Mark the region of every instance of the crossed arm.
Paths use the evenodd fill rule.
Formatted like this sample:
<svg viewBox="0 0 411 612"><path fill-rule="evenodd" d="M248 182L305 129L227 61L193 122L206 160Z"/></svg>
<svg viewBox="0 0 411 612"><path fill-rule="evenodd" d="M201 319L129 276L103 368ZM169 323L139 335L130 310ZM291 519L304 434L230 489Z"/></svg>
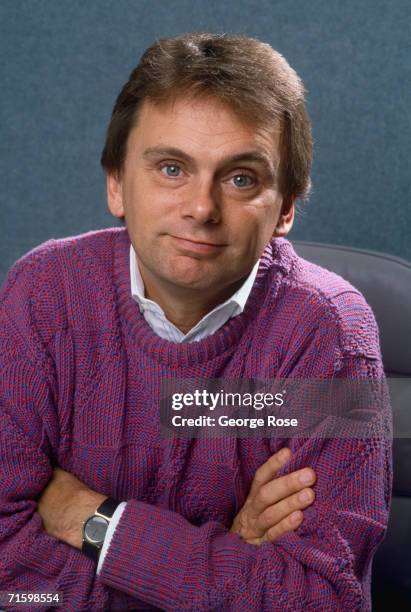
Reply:
<svg viewBox="0 0 411 612"><path fill-rule="evenodd" d="M95 565L78 550L81 545L81 524L105 498L92 492L75 478L61 470L56 473L40 498L38 507L47 531L53 535L52 540L76 554L76 566L79 573L80 559L93 577L94 588L104 588L110 595L110 609L127 609L126 603L114 605L121 594L130 596L135 606L147 604L166 610L182 609L193 610L281 610L300 611L310 604L313 610L367 610L367 599L363 590L363 582L378 541L384 534L387 509L377 472L371 476L367 468L371 462L378 467L379 475L383 476L388 453L382 442L351 441L352 449L356 445L358 451L345 456L336 470L332 490L329 481L325 488L320 475L317 481L317 503L305 509L305 519L296 532L290 528L281 536L267 535L273 525L289 519L293 493L280 499L287 487L280 493L279 484L290 486L297 473L271 479L279 467L279 457L274 455L257 472L248 497L229 530L213 520L195 528L177 513L134 500L127 501L125 522L121 518L99 576L95 579ZM341 440L311 440L295 445L288 461L290 466L301 465L301 457L320 455L314 461L318 475L329 469L330 453L337 453L346 442ZM372 509L367 509L365 495L373 495L376 502ZM53 508L63 514L57 526ZM72 505L68 514L63 511L64 501ZM97 604L88 601L89 609L103 609ZM371 493L378 488L382 495ZM355 494L359 482L362 489Z"/></svg>
<svg viewBox="0 0 411 612"><path fill-rule="evenodd" d="M13 406L21 405L21 413L0 409L0 497L1 501L0 532L0 589L63 591L66 610L124 610L149 605L167 610L183 609L194 610L301 610L309 604L313 610L364 609L370 562L387 524L390 467L389 444L384 440L292 440L287 465L289 486L294 476L292 472L310 464L317 475L315 502L304 510L304 519L296 530L287 525L293 506L298 489L311 489L294 482L294 488L277 489L288 481L281 476L276 478L278 457L273 457L257 471L248 497L229 530L214 520L197 527L175 512L133 499L129 500L115 532L100 573L96 578L96 565L80 551L82 523L106 497L90 490L71 475L61 470L53 471L37 415L31 412L29 398L36 394L39 411L45 413L48 398L38 371L21 362L16 366L24 370L28 387L9 399ZM32 440L29 431L38 432ZM18 413L25 416L17 423Z"/></svg>
<svg viewBox="0 0 411 612"><path fill-rule="evenodd" d="M294 530L300 525L303 519L302 509L310 505L314 499L314 490L307 485L315 483L315 472L308 468L275 479L280 468L284 466L291 455L290 449L285 448L276 453L257 470L248 496L242 508L236 516L230 531L237 534L246 542L258 546L265 542L272 542L281 535ZM82 526L84 522L106 498L88 487L68 472L56 467L52 478L39 499L37 509L42 519L44 527L48 534L80 550L82 546Z"/></svg>

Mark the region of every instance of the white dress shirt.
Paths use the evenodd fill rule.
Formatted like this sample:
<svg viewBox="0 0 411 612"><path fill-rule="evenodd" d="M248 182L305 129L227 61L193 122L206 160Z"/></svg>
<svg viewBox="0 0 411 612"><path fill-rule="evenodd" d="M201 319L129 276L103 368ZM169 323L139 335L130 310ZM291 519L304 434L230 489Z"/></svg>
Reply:
<svg viewBox="0 0 411 612"><path fill-rule="evenodd" d="M226 323L229 319L242 313L252 288L258 269L260 260L257 261L247 278L241 286L231 297L204 316L186 335L167 319L162 308L155 302L145 297L144 290L144 285L138 265L136 254L132 245L130 245L130 271L131 293L146 321L157 335L164 339L174 342L187 342L198 341L207 336L211 335ZM97 567L97 575L100 571L116 527L126 506L126 502L122 502L115 510L108 527Z"/></svg>

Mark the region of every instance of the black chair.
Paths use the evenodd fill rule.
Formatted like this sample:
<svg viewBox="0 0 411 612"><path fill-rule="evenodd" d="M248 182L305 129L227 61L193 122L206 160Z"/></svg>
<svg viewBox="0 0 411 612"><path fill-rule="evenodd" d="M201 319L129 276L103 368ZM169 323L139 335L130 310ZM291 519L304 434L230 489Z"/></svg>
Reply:
<svg viewBox="0 0 411 612"><path fill-rule="evenodd" d="M411 610L411 407L410 403L411 391L411 264L401 259L382 253L346 247L299 241L292 241L296 251L303 258L338 274L347 280L361 292L373 310L379 327L384 367L387 377L403 379L393 383L396 389L401 384L402 401L392 401L394 426L393 454L394 470L392 505L387 533L374 558L372 580L373 612Z"/></svg>

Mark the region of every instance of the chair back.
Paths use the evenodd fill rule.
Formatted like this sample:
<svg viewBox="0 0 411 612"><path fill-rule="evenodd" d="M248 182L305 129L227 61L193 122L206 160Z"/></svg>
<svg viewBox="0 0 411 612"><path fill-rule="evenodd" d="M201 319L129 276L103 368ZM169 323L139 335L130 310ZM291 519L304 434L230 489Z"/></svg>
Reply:
<svg viewBox="0 0 411 612"><path fill-rule="evenodd" d="M360 291L373 310L379 328L384 370L389 378L400 378L402 399L398 402L392 400L394 428L393 453L394 469L392 505L387 533L374 558L372 580L373 612L411 610L411 331L411 264L399 258L382 253L341 246L336 246L311 242L292 241L296 252L305 259L340 275ZM397 380L393 386L398 387Z"/></svg>

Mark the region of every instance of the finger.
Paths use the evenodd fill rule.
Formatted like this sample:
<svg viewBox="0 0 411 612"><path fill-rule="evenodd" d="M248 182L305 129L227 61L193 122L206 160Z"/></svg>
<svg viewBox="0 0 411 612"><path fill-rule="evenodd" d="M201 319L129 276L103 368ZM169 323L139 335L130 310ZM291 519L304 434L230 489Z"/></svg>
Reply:
<svg viewBox="0 0 411 612"><path fill-rule="evenodd" d="M275 479L260 487L250 499L250 508L254 515L257 516L270 506L284 499L306 487L314 484L316 479L315 471L310 468L305 468Z"/></svg>
<svg viewBox="0 0 411 612"><path fill-rule="evenodd" d="M263 537L262 541L272 542L277 539L284 534L289 533L296 530L301 524L303 520L303 511L296 511L285 518L276 525L268 530Z"/></svg>
<svg viewBox="0 0 411 612"><path fill-rule="evenodd" d="M256 521L254 528L257 534L261 535L276 525L296 511L305 509L312 504L315 498L315 494L313 490L309 488L306 488L269 507L265 511L261 513Z"/></svg>
<svg viewBox="0 0 411 612"><path fill-rule="evenodd" d="M275 477L279 470L288 462L291 457L291 449L284 447L273 455L263 464L256 470L250 491L251 495L260 487L271 481L273 477Z"/></svg>

